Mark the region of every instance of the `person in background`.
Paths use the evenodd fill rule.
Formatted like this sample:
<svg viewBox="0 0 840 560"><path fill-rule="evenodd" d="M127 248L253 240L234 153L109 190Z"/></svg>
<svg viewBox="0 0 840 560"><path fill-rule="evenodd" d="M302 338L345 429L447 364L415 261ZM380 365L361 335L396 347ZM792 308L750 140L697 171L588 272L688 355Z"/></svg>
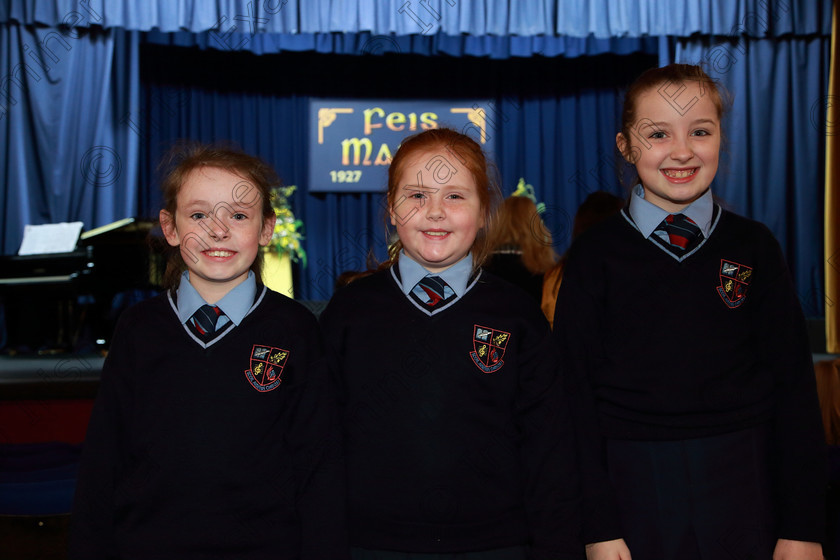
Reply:
<svg viewBox="0 0 840 560"><path fill-rule="evenodd" d="M521 288L531 295L539 303L542 293L543 274L555 265L557 258L553 245L551 233L541 218L533 193L533 187L527 185L521 180L518 189L510 196L505 199L499 209L493 229L489 232L489 243L491 251L487 261L482 267ZM526 187L531 187L529 193Z"/></svg>

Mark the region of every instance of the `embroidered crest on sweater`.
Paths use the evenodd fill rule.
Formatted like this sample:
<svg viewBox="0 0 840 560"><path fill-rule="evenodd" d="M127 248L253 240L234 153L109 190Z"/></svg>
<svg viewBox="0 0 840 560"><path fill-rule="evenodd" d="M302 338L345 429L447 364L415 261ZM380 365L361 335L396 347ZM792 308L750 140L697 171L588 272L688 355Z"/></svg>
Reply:
<svg viewBox="0 0 840 560"><path fill-rule="evenodd" d="M290 351L264 345L253 345L252 352L250 358L250 369L246 370L245 374L248 380L257 391L264 392L271 391L281 384L282 379L281 375L284 367L287 363Z"/></svg>
<svg viewBox="0 0 840 560"><path fill-rule="evenodd" d="M474 350L469 354L475 364L482 372L487 373L498 371L504 364L503 358L506 347L510 339L510 333L488 327L478 325L474 325L473 338L473 344Z"/></svg>
<svg viewBox="0 0 840 560"><path fill-rule="evenodd" d="M726 305L731 308L736 308L743 304L747 293L748 288L753 276L753 272L752 268L731 261L721 260L720 275L720 285L716 289Z"/></svg>

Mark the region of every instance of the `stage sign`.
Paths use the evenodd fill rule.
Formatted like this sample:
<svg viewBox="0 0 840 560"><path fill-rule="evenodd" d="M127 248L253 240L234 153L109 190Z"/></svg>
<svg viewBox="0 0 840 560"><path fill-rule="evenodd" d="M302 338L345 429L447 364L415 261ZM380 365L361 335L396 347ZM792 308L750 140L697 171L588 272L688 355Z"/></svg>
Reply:
<svg viewBox="0 0 840 560"><path fill-rule="evenodd" d="M495 122L495 105L487 100L393 100L319 99L310 100L309 113L310 132L309 149L309 192L384 192L387 187L387 171L391 158L404 138L411 134L438 127L448 127L460 131L480 143L488 156L494 158Z"/></svg>

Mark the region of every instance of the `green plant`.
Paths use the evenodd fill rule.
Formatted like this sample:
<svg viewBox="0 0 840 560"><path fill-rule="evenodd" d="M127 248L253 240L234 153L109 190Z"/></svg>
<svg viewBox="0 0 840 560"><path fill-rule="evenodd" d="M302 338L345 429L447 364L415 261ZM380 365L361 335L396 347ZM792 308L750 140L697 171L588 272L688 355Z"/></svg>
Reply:
<svg viewBox="0 0 840 560"><path fill-rule="evenodd" d="M288 255L293 262L301 262L304 267L307 263L307 255L300 242L304 239L303 232L303 222L295 217L288 200L297 188L294 184L290 186L273 188L271 192L271 203L276 216L276 222L271 240L267 248L279 255Z"/></svg>

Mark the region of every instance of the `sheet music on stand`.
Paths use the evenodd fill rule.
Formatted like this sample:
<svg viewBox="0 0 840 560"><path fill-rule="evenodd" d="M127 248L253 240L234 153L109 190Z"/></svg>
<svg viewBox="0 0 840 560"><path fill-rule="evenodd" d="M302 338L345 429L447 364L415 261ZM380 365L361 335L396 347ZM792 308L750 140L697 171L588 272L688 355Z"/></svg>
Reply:
<svg viewBox="0 0 840 560"><path fill-rule="evenodd" d="M63 222L54 224L32 225L25 225L23 239L18 254L19 256L71 252L75 249L83 227L83 222Z"/></svg>

